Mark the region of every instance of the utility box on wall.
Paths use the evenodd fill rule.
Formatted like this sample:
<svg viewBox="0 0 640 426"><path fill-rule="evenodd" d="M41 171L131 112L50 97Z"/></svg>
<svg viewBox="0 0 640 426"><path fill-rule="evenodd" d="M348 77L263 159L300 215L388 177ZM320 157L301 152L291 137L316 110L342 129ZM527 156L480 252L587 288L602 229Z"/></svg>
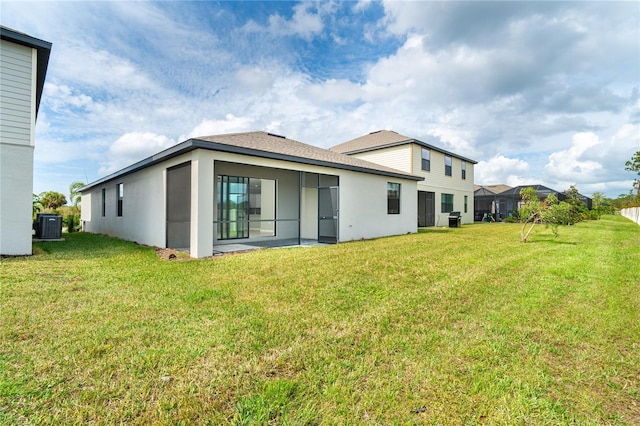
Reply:
<svg viewBox="0 0 640 426"><path fill-rule="evenodd" d="M62 217L58 215L54 214L37 214L36 221L36 239L60 239L62 232Z"/></svg>

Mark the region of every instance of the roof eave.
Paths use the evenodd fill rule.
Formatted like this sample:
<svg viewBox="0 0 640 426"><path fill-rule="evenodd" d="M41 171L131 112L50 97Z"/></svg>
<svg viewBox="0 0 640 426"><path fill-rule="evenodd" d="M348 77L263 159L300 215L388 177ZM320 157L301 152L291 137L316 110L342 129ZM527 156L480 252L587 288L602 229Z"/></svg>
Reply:
<svg viewBox="0 0 640 426"><path fill-rule="evenodd" d="M0 27L0 38L17 44L36 49L37 53L37 67L36 96L36 119L37 117L40 103L42 95L51 51L52 43L28 35L11 29L6 27Z"/></svg>
<svg viewBox="0 0 640 426"><path fill-rule="evenodd" d="M93 182L80 189L80 193L107 182L114 180L167 160L197 149L203 149L228 153L292 162L302 164L321 166L385 176L402 179L418 181L424 180L423 177L412 175L368 168L352 165L343 164L294 156L285 154L276 153L198 139L190 139L152 156L131 165L121 170L104 177Z"/></svg>
<svg viewBox="0 0 640 426"><path fill-rule="evenodd" d="M349 155L354 155L360 153L368 152L392 147L399 146L407 144L414 144L434 150L468 162L472 164L477 164L477 161L464 157L427 143L416 139L405 139L407 140L397 141L373 147L363 148L355 150L347 151L343 152L344 154Z"/></svg>

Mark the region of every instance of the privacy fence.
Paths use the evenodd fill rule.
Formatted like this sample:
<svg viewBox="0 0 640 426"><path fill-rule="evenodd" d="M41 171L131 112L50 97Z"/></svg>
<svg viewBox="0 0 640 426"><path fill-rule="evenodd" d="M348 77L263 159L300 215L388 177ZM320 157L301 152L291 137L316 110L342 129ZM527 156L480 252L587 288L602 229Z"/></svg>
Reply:
<svg viewBox="0 0 640 426"><path fill-rule="evenodd" d="M637 223L638 224L640 224L640 207L635 207L631 208L621 209L621 215Z"/></svg>

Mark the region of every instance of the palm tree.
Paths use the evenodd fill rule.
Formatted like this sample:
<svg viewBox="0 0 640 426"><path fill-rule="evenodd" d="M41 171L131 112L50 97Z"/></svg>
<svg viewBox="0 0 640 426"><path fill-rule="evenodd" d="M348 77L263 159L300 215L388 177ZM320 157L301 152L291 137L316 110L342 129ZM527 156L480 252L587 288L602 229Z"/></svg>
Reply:
<svg viewBox="0 0 640 426"><path fill-rule="evenodd" d="M79 191L82 187L86 186L86 184L80 181L76 181L72 183L71 183L69 187L69 191L70 195L69 199L70 203L73 203L74 207L78 208L78 205L81 201L81 192Z"/></svg>
<svg viewBox="0 0 640 426"><path fill-rule="evenodd" d="M67 203L66 197L62 194L54 191L48 191L40 194L39 198L42 205L47 209L54 211Z"/></svg>

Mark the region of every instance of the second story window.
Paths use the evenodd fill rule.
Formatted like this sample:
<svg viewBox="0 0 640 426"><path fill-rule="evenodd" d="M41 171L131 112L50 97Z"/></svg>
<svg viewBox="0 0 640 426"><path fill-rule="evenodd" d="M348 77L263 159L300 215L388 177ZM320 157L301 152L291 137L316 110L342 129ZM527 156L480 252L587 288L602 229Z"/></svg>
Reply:
<svg viewBox="0 0 640 426"><path fill-rule="evenodd" d="M448 176L452 176L452 160L451 156L445 156L445 175Z"/></svg>
<svg viewBox="0 0 640 426"><path fill-rule="evenodd" d="M467 162L463 161L461 163L461 176L464 181L466 178L466 163Z"/></svg>
<svg viewBox="0 0 640 426"><path fill-rule="evenodd" d="M423 148L422 149L422 159L421 166L422 170L426 171L430 171L430 150Z"/></svg>

